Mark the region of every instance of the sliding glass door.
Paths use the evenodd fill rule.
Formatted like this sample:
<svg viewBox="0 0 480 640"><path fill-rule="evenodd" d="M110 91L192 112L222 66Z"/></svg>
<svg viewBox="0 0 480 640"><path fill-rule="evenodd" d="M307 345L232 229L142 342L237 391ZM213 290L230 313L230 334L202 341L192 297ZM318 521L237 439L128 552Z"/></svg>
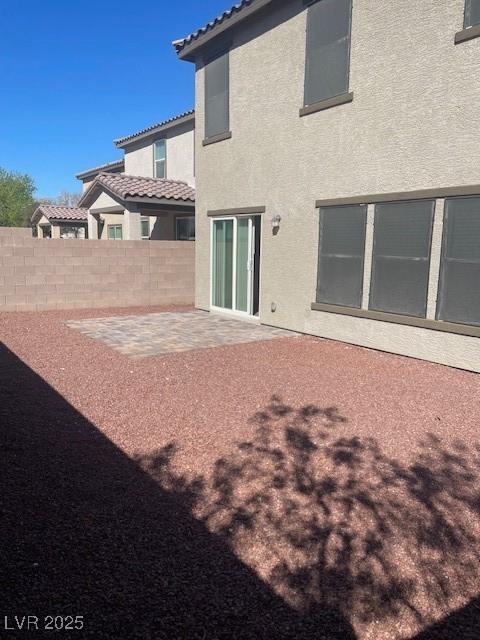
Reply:
<svg viewBox="0 0 480 640"><path fill-rule="evenodd" d="M233 284L232 280L233 272L233 220L220 220L214 222L213 233L213 244L214 248L213 255L213 305L225 309L232 309L233 295Z"/></svg>
<svg viewBox="0 0 480 640"><path fill-rule="evenodd" d="M252 307L254 280L253 276L255 256L255 246L259 246L255 241L255 226L252 217L234 217L230 218L214 220L212 224L212 307L239 312L245 314L252 315Z"/></svg>

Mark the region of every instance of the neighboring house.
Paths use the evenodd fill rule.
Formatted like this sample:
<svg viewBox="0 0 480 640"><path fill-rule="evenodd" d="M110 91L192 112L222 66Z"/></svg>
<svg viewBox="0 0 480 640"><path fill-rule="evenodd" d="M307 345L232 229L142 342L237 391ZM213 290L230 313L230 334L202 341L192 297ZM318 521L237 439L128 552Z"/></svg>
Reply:
<svg viewBox="0 0 480 640"><path fill-rule="evenodd" d="M185 182L119 174L114 175L100 173L80 200L80 205L89 209L89 230L90 238L117 240L127 239L134 240L146 239L157 240L191 240L189 233L193 234L188 224L190 218L194 221L195 199L195 189Z"/></svg>
<svg viewBox="0 0 480 640"><path fill-rule="evenodd" d="M83 188L83 193L85 192L99 173L121 173L125 171L125 167L124 158L96 167L80 173L75 176L82 182Z"/></svg>
<svg viewBox="0 0 480 640"><path fill-rule="evenodd" d="M42 238L73 238L84 239L88 237L87 232L87 210L77 207L72 207L43 204L38 206L31 218L32 227L36 230L37 237Z"/></svg>
<svg viewBox="0 0 480 640"><path fill-rule="evenodd" d="M196 303L199 308L256 316L266 324L480 371L480 49L480 0L461 0L412 2L353 0L245 0L186 38L173 42L179 58L196 64Z"/></svg>
<svg viewBox="0 0 480 640"><path fill-rule="evenodd" d="M194 111L189 111L125 137L115 140L116 147L124 151L123 167L107 165L107 172L100 167L78 175L81 180L90 180L79 204L88 209L89 238L112 239L192 240L195 236L194 142L195 120Z"/></svg>

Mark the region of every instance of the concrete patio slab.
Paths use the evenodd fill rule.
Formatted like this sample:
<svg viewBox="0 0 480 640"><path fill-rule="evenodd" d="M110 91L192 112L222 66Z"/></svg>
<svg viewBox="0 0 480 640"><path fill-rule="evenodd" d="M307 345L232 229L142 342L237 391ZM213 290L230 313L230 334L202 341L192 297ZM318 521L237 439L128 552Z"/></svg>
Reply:
<svg viewBox="0 0 480 640"><path fill-rule="evenodd" d="M132 357L141 357L156 356L214 347L270 340L278 338L293 337L298 335L289 331L261 325L246 321L200 311L173 312L91 319L67 322L68 326L81 332L89 337L100 341L124 355Z"/></svg>

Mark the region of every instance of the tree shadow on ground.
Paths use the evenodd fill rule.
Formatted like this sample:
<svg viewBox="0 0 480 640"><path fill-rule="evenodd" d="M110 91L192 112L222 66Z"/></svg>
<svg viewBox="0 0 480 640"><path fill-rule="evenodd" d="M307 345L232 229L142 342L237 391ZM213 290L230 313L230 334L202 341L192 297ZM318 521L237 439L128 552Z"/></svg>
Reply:
<svg viewBox="0 0 480 640"><path fill-rule="evenodd" d="M0 432L2 489L0 510L1 534L0 570L1 578L0 607L0 637L13 637L18 634L4 629L6 615L11 625L15 616L37 615L41 630L45 616L84 616L85 628L81 631L60 631L55 634L62 638L161 639L309 639L346 640L355 638L350 625L336 608L318 607L312 598L311 610L300 613L282 599L245 564L238 559L223 537L211 532L191 514L183 492L165 490L113 444L45 382L4 346L0 346ZM26 637L50 637L54 632L31 631Z"/></svg>
<svg viewBox="0 0 480 640"><path fill-rule="evenodd" d="M269 406L254 417L251 441L241 442L231 455L218 459L210 475L185 475L176 464L177 446L173 443L152 455L138 456L137 461L159 484L212 532L225 541L235 554L296 611L331 611L340 621L350 620L359 635L378 639L412 636L423 631L418 640L480 637L480 619L478 606L480 547L480 448L469 449L461 442L445 443L432 433L423 440L407 465L385 455L376 440L336 436L336 427L346 421L335 409L308 406L297 409L286 405L276 396ZM450 614L464 606L462 613Z"/></svg>

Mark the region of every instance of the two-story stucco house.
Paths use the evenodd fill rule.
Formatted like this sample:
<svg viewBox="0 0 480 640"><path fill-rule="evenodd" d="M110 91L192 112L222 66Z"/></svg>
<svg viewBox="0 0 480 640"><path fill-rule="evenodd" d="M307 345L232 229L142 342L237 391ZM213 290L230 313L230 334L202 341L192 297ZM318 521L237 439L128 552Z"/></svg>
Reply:
<svg viewBox="0 0 480 640"><path fill-rule="evenodd" d="M195 208L194 143L195 117L194 111L190 111L114 141L117 148L124 152L123 160L76 175L87 186L78 205L88 210L88 226L90 239L131 240L147 239L156 240L190 240L195 238Z"/></svg>
<svg viewBox="0 0 480 640"><path fill-rule="evenodd" d="M173 42L179 58L196 64L196 168L197 184L196 303L199 308L258 317L261 323L469 369L480 371L480 81L480 0L424 0L414 3L395 0L245 0L186 38Z"/></svg>

